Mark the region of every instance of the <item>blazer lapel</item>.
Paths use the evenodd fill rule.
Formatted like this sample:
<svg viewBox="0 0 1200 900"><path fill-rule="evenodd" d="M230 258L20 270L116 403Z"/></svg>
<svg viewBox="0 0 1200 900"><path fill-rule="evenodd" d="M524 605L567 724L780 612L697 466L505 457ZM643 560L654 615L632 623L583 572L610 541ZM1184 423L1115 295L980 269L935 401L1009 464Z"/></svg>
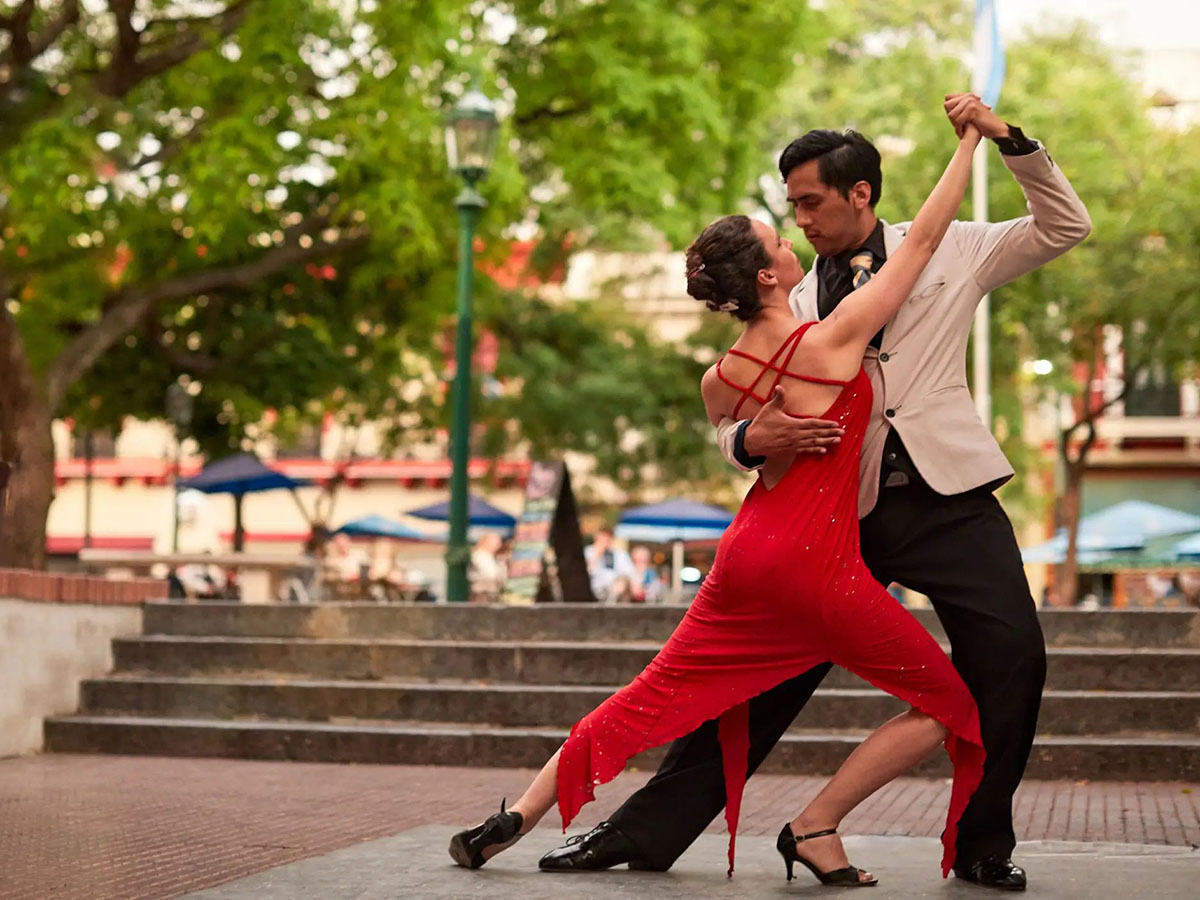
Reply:
<svg viewBox="0 0 1200 900"><path fill-rule="evenodd" d="M818 304L818 288L816 276L816 261L799 284L793 290L789 298L789 304L794 316L802 322L814 322L819 319Z"/></svg>
<svg viewBox="0 0 1200 900"><path fill-rule="evenodd" d="M889 259L894 254L903 241L906 234L908 222L898 227L891 225L884 221L883 233L886 252Z"/></svg>
<svg viewBox="0 0 1200 900"><path fill-rule="evenodd" d="M789 304L795 317L803 322L819 321L818 294L818 282L816 274L816 260L800 283L794 288L789 298ZM896 251L904 239L908 222L896 227L884 222L883 232L886 251L889 257ZM869 347L866 355L869 357L878 352Z"/></svg>

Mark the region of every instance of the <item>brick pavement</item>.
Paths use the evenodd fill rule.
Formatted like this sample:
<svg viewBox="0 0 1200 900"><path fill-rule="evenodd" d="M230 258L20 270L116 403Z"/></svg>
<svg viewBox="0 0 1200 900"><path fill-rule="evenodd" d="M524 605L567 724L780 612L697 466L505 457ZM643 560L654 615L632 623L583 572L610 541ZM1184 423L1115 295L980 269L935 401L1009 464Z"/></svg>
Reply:
<svg viewBox="0 0 1200 900"><path fill-rule="evenodd" d="M493 811L501 795L516 796L532 774L522 770L340 765L243 761L51 755L0 761L0 899L115 900L170 897L237 879L258 871L426 824L471 824ZM1026 782L1017 796L1015 825L1021 840L1065 840L1200 845L1200 786L1183 784ZM949 789L945 780L901 779L872 797L844 823L846 832L933 837L940 833ZM817 791L823 778L763 775L749 781L742 816L744 835L771 835ZM584 810L577 823L582 828L597 823L648 777L647 773L629 773L599 790L597 802ZM550 848L558 839L551 815L531 840Z"/></svg>

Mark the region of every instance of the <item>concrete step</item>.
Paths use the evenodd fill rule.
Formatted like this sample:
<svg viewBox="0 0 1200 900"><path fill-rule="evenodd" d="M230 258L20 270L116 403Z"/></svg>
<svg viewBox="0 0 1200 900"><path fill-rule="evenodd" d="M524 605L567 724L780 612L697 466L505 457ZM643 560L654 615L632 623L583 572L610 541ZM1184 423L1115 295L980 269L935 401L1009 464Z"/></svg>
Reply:
<svg viewBox="0 0 1200 900"><path fill-rule="evenodd" d="M232 678L191 678L118 676L86 681L82 687L81 712L86 715L132 715L141 717L287 720L328 722L349 720L434 722L529 727L544 725L569 726L605 700L616 686L558 686L398 683ZM1063 735L1117 735L1131 730L1175 733L1200 737L1200 692L1156 692L1048 691L1043 699L1039 728L1044 733ZM902 702L876 689L819 689L798 720L801 728L826 730L871 729L906 709Z"/></svg>
<svg viewBox="0 0 1200 900"><path fill-rule="evenodd" d="M359 638L426 640L446 639L512 641L631 641L664 642L687 609L683 606L600 606L581 604L551 604L526 607L431 604L391 604L249 605L237 603L153 603L145 605L146 634L223 635L250 637ZM1049 646L1200 648L1200 610L1041 610L1038 614ZM913 610L913 614L940 640L944 636L932 609Z"/></svg>
<svg viewBox="0 0 1200 900"><path fill-rule="evenodd" d="M117 671L179 675L263 672L323 679L371 679L478 680L539 685L618 685L630 682L653 657L658 647L651 643L524 642L510 643L451 641L195 637L154 635L114 640L113 645ZM1047 690L1151 691L1168 689L1186 692L1200 691L1200 649L1050 648ZM827 687L862 687L864 682L837 668L826 681Z"/></svg>
<svg viewBox="0 0 1200 900"><path fill-rule="evenodd" d="M48 719L45 725L46 745L50 751L63 752L403 764L539 767L567 737L567 730L550 728L443 727L405 723L381 725L342 725L302 722L236 722L212 720L114 716L73 716ZM1110 780L1200 780L1200 738L1138 736L1099 738L1061 736L1038 738L1027 774L1028 778ZM763 770L799 774L831 774L865 734L788 733L765 763ZM945 776L950 768L940 752L916 770L918 774ZM643 768L656 766L661 750L639 756L633 763Z"/></svg>

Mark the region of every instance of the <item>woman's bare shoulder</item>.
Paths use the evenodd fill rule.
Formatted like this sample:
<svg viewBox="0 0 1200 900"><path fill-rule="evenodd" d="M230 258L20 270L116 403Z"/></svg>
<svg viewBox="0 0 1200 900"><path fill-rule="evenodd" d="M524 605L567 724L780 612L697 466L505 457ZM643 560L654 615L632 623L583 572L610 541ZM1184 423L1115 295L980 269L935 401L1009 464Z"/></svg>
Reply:
<svg viewBox="0 0 1200 900"><path fill-rule="evenodd" d="M828 319L808 328L788 369L793 372L800 372L813 376L845 380L851 378L861 364L863 352L861 347L846 345L837 329L830 326Z"/></svg>
<svg viewBox="0 0 1200 900"><path fill-rule="evenodd" d="M705 409L710 421L714 425L718 425L722 419L728 415L731 409L731 405L727 396L728 389L718 374L718 362L706 370L701 381L701 391Z"/></svg>

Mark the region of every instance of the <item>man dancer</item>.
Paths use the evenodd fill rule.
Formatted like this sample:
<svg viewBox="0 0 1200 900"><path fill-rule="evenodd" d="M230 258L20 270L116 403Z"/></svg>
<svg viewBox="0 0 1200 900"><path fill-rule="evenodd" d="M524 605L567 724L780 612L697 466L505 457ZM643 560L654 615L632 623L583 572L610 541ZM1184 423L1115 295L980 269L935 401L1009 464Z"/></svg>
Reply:
<svg viewBox="0 0 1200 900"><path fill-rule="evenodd" d="M953 662L977 701L988 758L984 778L959 825L957 877L1001 889L1024 890L1027 874L1013 862L1012 798L1031 751L1045 672L1045 646L1011 525L992 492L1014 473L986 425L978 418L966 386L965 351L975 308L984 294L1052 260L1083 240L1092 228L1086 209L1042 146L1000 119L973 94L953 94L946 97L946 112L957 129L970 122L995 143L1027 198L1031 215L1004 223L954 223L907 302L873 341L864 362L874 387L874 412L862 450L859 508L863 557L880 583L896 582L928 595L951 642ZM869 280L903 239L904 227L892 227L874 216L881 185L880 155L866 139L853 132L813 131L790 144L779 160L797 225L818 253L818 260L790 299L799 320L824 319L850 291ZM714 722L675 742L654 778L594 831L546 854L539 866L545 870L601 869L627 862L631 868L667 870L725 805L722 766ZM751 421L723 421L717 439L730 462L747 472L761 466L765 456L789 452L818 425L788 417L777 397ZM749 771L753 774L831 668L825 664L751 701Z"/></svg>

